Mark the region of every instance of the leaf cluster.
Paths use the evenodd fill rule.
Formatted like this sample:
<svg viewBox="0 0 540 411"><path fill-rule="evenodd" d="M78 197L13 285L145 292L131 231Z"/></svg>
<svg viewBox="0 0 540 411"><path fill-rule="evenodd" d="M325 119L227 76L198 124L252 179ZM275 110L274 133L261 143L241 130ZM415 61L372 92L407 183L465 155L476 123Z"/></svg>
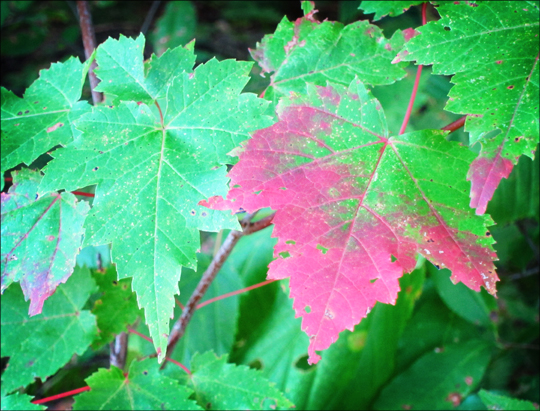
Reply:
<svg viewBox="0 0 540 411"><path fill-rule="evenodd" d="M202 11L216 8L209 2L167 2L151 33L105 39L85 63L73 57L42 71L21 97L2 86L2 358L2 409L43 409L31 399L87 386L75 399L74 409L489 409L535 409L531 401L538 402L538 257L538 128L538 2L458 2L427 5L430 22L419 28L420 2L363 2L357 11L344 2L302 2L303 17L289 20L279 6L242 3L246 18L238 18L238 3L218 8L231 25L221 29L232 45L245 44L240 59L247 59L247 45L255 63L213 57L206 45L214 42ZM266 217L276 209L272 227L241 238L203 298L217 300L198 309L175 349L163 370L172 320L180 317L228 231L240 229L237 212L259 213L256 218ZM3 2L2 30L30 29L15 18L32 12L16 2ZM93 60L106 102L93 106L85 100L87 75ZM130 333L125 369L110 366L106 358L123 333ZM239 33L259 21L264 27L274 15L277 28L254 45ZM412 88L419 88L408 127L398 134ZM466 114L465 130L450 134L440 129ZM121 3L99 1L95 8L114 16ZM317 9L340 15L345 24L318 18ZM268 279L277 280L240 296L234 293ZM411 63L427 65L417 85ZM47 37L47 28L37 30L43 42ZM373 22L356 18L374 13ZM38 53L32 47L19 53ZM66 22L64 11L55 18Z"/></svg>

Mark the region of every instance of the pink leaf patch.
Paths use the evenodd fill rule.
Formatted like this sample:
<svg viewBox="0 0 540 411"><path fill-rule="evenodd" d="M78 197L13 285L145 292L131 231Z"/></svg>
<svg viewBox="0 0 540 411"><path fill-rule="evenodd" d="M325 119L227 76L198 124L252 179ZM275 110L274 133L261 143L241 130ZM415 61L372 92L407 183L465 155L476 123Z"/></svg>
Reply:
<svg viewBox="0 0 540 411"><path fill-rule="evenodd" d="M57 123L52 126L47 128L47 133L50 133L58 129L59 128L64 126L64 124L60 122L58 123Z"/></svg>
<svg viewBox="0 0 540 411"><path fill-rule="evenodd" d="M497 278L493 263L495 257L486 227L491 221L487 216L476 216L468 206L470 184L466 180L467 169L475 156L466 147L445 140L443 132L426 130L389 138L383 111L379 104L358 80L354 80L348 89L338 85L319 87L308 85L308 96L283 99L278 108L279 122L269 128L256 132L230 173L231 181L227 199L215 197L200 203L212 208L253 211L267 206L276 210L273 234L278 240L268 275L270 279L290 278L290 293L297 316L303 317L302 328L310 337L309 363L317 363L321 357L315 351L328 348L344 329L351 329L369 312L376 302L395 303L399 289L398 277L413 270L418 252L439 266L451 269L453 282L461 281L477 292L482 284L493 295Z"/></svg>
<svg viewBox="0 0 540 411"><path fill-rule="evenodd" d="M499 155L492 159L484 157L479 157L472 162L467 179L471 182L471 195L470 207L475 208L478 215L482 215L486 212L487 206L500 182L504 178L508 178L513 168L513 163Z"/></svg>

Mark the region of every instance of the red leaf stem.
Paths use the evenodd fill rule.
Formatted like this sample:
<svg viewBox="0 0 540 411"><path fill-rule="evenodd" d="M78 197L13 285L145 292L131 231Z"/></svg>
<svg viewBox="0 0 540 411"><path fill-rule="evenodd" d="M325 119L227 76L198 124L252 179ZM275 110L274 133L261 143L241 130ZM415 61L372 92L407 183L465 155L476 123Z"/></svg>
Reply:
<svg viewBox="0 0 540 411"><path fill-rule="evenodd" d="M95 197L95 194L78 191L72 191L71 193L75 195L83 196L88 197ZM13 181L12 177L5 177L4 180L6 182L11 182Z"/></svg>
<svg viewBox="0 0 540 411"><path fill-rule="evenodd" d="M418 65L415 81L405 116L399 132L399 136L400 135L404 134L412 111L417 92L423 65ZM422 9L422 25L425 25L427 21L426 14L426 10L427 4L423 2Z"/></svg>
<svg viewBox="0 0 540 411"><path fill-rule="evenodd" d="M464 126L467 116L466 114L465 116L464 116L453 122L442 128L442 130L453 132Z"/></svg>
<svg viewBox="0 0 540 411"><path fill-rule="evenodd" d="M76 389L66 392L48 397L42 399L31 401L34 404L41 404L59 399L81 393L82 392L89 391L92 389L88 386Z"/></svg>
<svg viewBox="0 0 540 411"><path fill-rule="evenodd" d="M71 193L75 195L83 196L88 197L94 197L95 195L96 194L89 193L78 191L72 191Z"/></svg>
<svg viewBox="0 0 540 411"><path fill-rule="evenodd" d="M192 374L188 368L179 362L168 357L165 357L165 360L169 361L175 364L181 368L182 368L191 378ZM138 332L132 328L128 326L128 332L131 333L135 334L142 338L151 343L153 343L153 340L149 337L145 335Z"/></svg>
<svg viewBox="0 0 540 411"><path fill-rule="evenodd" d="M239 294L264 286L273 282L278 281L276 280L267 280L265 281L257 284L241 289L228 293L222 295L208 300L198 305L197 305L196 309L199 309L207 305L217 301L220 300Z"/></svg>

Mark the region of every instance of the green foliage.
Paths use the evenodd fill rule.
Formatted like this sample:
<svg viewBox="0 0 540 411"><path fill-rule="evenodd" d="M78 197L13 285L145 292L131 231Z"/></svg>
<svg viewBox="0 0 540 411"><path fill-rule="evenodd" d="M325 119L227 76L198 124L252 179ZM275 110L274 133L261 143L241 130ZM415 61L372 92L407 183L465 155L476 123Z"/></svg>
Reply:
<svg viewBox="0 0 540 411"><path fill-rule="evenodd" d="M156 25L151 37L155 52L159 56L169 49L172 49L190 42L194 38L194 34L196 25L196 13L193 4L188 1L170 1L165 6L165 10L160 18L156 21Z"/></svg>
<svg viewBox="0 0 540 411"><path fill-rule="evenodd" d="M248 409L255 410L283 408L289 408L294 405L285 398L283 394L254 370L242 365L227 364L227 356L217 357L211 352L207 352L201 355L195 355L192 361L193 375L190 381L190 385L196 393L197 401L207 409Z"/></svg>
<svg viewBox="0 0 540 411"><path fill-rule="evenodd" d="M45 178L40 187L42 193L62 188L67 190L98 183L93 209L86 222L85 246L113 243L112 256L117 265L119 278L133 277L133 288L138 294L139 305L145 309L145 316L161 362L165 353L169 327L181 266L195 268L195 252L199 247L198 230L217 231L223 228L238 228L237 220L224 212L207 210L196 204L207 197L225 192L227 154L249 136L249 130L268 124L268 119L261 114L266 104L252 94L239 94L248 79L249 63L211 60L190 74L195 58L192 47L174 49L143 64L144 35L134 40L122 37L118 41L111 39L96 49L96 59L100 68L97 72L102 81L96 90L105 92L115 106L101 106L79 119L78 126L84 137L75 140L64 149L53 154L55 160L45 168Z"/></svg>
<svg viewBox="0 0 540 411"><path fill-rule="evenodd" d="M70 54L82 54L80 31L70 2L2 2L2 25L1 154L2 188L1 409L45 409L31 402L88 385L89 391L74 396L73 409L533 409L540 400L538 292L539 195L538 158L532 160L538 143L538 2L351 2L320 1L312 2L134 2L91 2L91 10L99 47L84 64ZM238 216L201 205L232 190L280 177L277 192L254 219L264 218L291 199L291 212L274 216L273 227L242 237L200 302L217 299L197 310L167 363L163 363L169 333L230 230L239 229ZM390 210L403 212L384 228L394 232L385 246L382 233L367 230L357 237L368 251L361 258L348 247L341 248L356 259L345 285L331 282L333 266L344 263L323 240L295 255L295 243L317 237L317 230L349 212L349 196L307 230L300 211L315 209L327 193L344 193L365 180L372 188L352 199L379 216ZM310 339L297 315L309 315L295 294L300 277L307 296L320 303L328 291L342 294L376 260L381 278L394 271L395 305L379 303L366 284L348 302L374 299L349 325L337 324L317 365L308 364ZM497 251L497 297L451 282L458 280L476 289L485 279L464 273L483 257L490 265L495 257ZM299 256L304 259L291 280L279 280L243 294L221 297L265 281L271 267L289 263ZM434 250L411 216L438 229L446 225L450 242ZM109 350L129 328L125 369L109 366ZM410 60L424 66L406 134L398 135L418 70ZM87 73L93 60L105 102L90 106ZM330 171L319 156L328 148L351 156L349 162L334 161ZM440 129L467 113L466 129L448 134ZM465 245L474 251L472 259L461 264L456 249ZM242 161L256 140L262 143L253 161L246 166ZM428 24L421 27L422 3L426 3ZM255 187L254 203L268 194ZM322 186L334 177L347 184ZM293 190L281 189L306 176ZM271 163L263 153L270 153L281 160ZM444 268L436 257L448 255ZM306 163L317 163L309 176ZM246 62L250 51L257 64ZM307 108L306 117L294 117ZM238 184L228 179L240 175Z"/></svg>
<svg viewBox="0 0 540 411"><path fill-rule="evenodd" d="M488 410L516 410L514 411L523 410L536 410L538 409L532 402L515 399L507 396L499 395L493 393L485 390L480 390L479 395L482 401L486 406Z"/></svg>
<svg viewBox="0 0 540 411"><path fill-rule="evenodd" d="M152 409L175 410L202 410L194 401L188 399L192 392L189 388L181 385L176 381L164 376L159 373L159 366L154 360L146 359L146 360L132 362L126 377L121 370L113 366L109 369L101 369L86 380L91 391L77 396L73 410L105 409L128 410L147 410Z"/></svg>
<svg viewBox="0 0 540 411"><path fill-rule="evenodd" d="M395 377L382 391L374 405L374 409L450 409L460 404L463 398L473 391L479 384L485 372L491 357L490 346L481 340L472 340L460 345L448 345L440 349L425 354L421 357L402 373ZM436 370L432 366L433 362L437 364Z"/></svg>
<svg viewBox="0 0 540 411"><path fill-rule="evenodd" d="M45 410L46 407L38 405L31 403L32 397L25 394L16 393L4 397L4 396L0 399L1 403L1 410L19 410L23 411L28 410L28 411L41 410Z"/></svg>
<svg viewBox="0 0 540 411"><path fill-rule="evenodd" d="M70 360L73 354L82 355L97 336L96 319L90 312L82 309L90 294L95 291L96 285L87 269L76 268L67 283L59 286L56 293L46 301L41 314L30 317L27 313L28 307L18 286L13 285L6 290L2 297L1 344L2 356L10 356L9 366L2 375L2 393L7 393L31 383L38 377L44 379L53 374Z"/></svg>
<svg viewBox="0 0 540 411"><path fill-rule="evenodd" d="M72 273L76 256L80 250L81 237L84 232L83 225L89 208L86 203L77 202L76 197L69 193L53 193L40 197L37 192L41 177L39 173L26 169L14 174L14 181L7 194L2 196L2 246L2 287L2 292L13 282L20 282L26 299L31 299L29 314L33 315L41 313L44 301L55 291L57 285L66 281Z"/></svg>
<svg viewBox="0 0 540 411"><path fill-rule="evenodd" d="M93 342L93 348L97 348L112 341L116 335L127 331L127 326L133 324L142 314L137 305L136 295L131 288L131 279L124 279L117 281L117 275L115 265L103 270L93 270L92 275L98 286L101 294L100 298L95 302L92 312L97 318L97 324L99 331L99 338Z"/></svg>
<svg viewBox="0 0 540 411"><path fill-rule="evenodd" d="M362 9L366 14L375 13L374 20L379 20L385 16L395 17L400 15L407 11L411 6L418 5L424 3L424 1L369 1L363 0L358 8Z"/></svg>
<svg viewBox="0 0 540 411"><path fill-rule="evenodd" d="M1 125L2 129L1 150L1 170L2 174L8 169L12 168L21 163L29 165L42 154L60 144L65 145L80 133L73 127L73 122L83 114L90 111L90 107L86 101L79 101L84 81L90 65L90 60L82 64L74 57L63 63L53 63L49 69L40 72L40 78L33 83L26 91L23 100L4 88L1 89Z"/></svg>

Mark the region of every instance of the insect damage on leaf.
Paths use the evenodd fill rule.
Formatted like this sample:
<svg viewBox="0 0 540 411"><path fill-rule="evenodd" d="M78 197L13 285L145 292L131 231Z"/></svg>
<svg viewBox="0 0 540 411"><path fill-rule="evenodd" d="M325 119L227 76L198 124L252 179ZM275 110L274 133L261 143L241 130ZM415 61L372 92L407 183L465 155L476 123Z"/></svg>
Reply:
<svg viewBox="0 0 540 411"><path fill-rule="evenodd" d="M353 328L377 301L394 304L399 289L398 278L415 267L415 254L420 253L435 264L452 270L452 278L478 291L482 285L494 295L497 278L494 267L493 240L484 236L491 219L486 216L476 216L468 206L469 183L465 180L467 169L474 156L466 147L446 141L442 131L426 130L389 138L382 108L358 80L353 80L348 89L334 83L324 87L309 85L307 95L282 100L278 107L279 121L273 126L256 132L230 173L230 190L226 200L216 197L202 203L212 208L237 210L241 207L249 212L266 206L277 210L273 234L278 240L268 276L271 280L290 277L291 295L297 316L303 317L302 328L310 336L309 361L314 364L321 358L315 351L325 349L337 339L340 331Z"/></svg>

